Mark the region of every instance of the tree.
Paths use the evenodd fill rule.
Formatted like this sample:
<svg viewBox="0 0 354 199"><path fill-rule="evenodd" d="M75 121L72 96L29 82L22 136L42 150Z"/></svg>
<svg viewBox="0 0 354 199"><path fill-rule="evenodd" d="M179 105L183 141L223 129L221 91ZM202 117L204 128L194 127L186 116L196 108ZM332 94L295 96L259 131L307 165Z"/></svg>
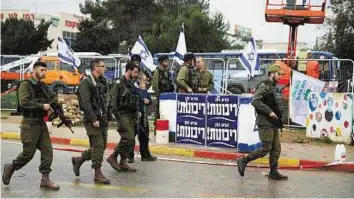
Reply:
<svg viewBox="0 0 354 199"><path fill-rule="evenodd" d="M210 16L208 10L209 6L208 1L199 1L195 0L185 1L178 1L162 0L160 5L160 17L156 17L160 19L154 22L151 32L145 35L145 40L150 49L153 53L162 52L171 52L175 51L182 23L184 23L185 34L187 47L187 50L193 52L210 52L221 51L222 49L229 48L230 45L226 38L226 33L229 28L229 24L225 22L224 16L220 13L216 13Z"/></svg>
<svg viewBox="0 0 354 199"><path fill-rule="evenodd" d="M89 1L85 1L85 3L80 5L80 9L81 13L90 15L90 19L85 19L81 21L78 27L79 31L76 37L74 41L73 39L72 47L74 51L97 52L102 54L115 53L119 52L119 40L118 36L112 27L112 24L106 16L106 11L105 2L95 1L97 2Z"/></svg>
<svg viewBox="0 0 354 199"><path fill-rule="evenodd" d="M42 19L36 27L33 21L29 21L22 19L12 18L8 18L5 22L1 22L1 48L2 54L14 54L21 55L36 54L40 51L46 51L51 45L54 39L50 40L47 39L48 33L48 29L51 24L50 20L47 22Z"/></svg>
<svg viewBox="0 0 354 199"><path fill-rule="evenodd" d="M350 0L331 0L331 9L333 13L333 17L329 18L327 24L328 28L328 32L317 42L318 45L314 46L318 49L325 50L332 52L339 58L345 58L354 60L354 39L353 41L354 35L354 1Z"/></svg>
<svg viewBox="0 0 354 199"><path fill-rule="evenodd" d="M209 0L148 0L144 1L126 0L111 0L103 1L97 0L94 2L90 0L86 0L84 5L80 4L81 13L91 15L91 19L84 20L80 23L79 28L80 32L73 44L74 51L97 51L106 54L116 52L124 53L120 44L125 43L128 47L132 47L140 34L142 36L149 49L152 53L163 52L175 52L181 25L183 22L185 26L186 41L188 50L195 52L219 51L225 48L229 48L230 44L226 39L226 33L229 28L229 24L225 22L225 19L221 13L209 14Z"/></svg>

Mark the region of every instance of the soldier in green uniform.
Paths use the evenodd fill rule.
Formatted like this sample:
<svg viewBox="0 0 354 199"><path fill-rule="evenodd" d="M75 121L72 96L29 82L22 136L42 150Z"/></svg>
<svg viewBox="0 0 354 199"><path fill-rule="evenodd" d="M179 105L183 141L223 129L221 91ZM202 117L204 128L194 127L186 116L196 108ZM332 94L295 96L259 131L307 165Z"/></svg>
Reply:
<svg viewBox="0 0 354 199"><path fill-rule="evenodd" d="M196 71L196 75L198 80L198 84L197 93L211 93L211 92L214 87L213 75L205 68L205 63L203 58L202 57L198 57L196 60L196 67L197 67Z"/></svg>
<svg viewBox="0 0 354 199"><path fill-rule="evenodd" d="M193 53L186 53L184 56L184 63L180 66L180 70L178 72L177 79L176 77L176 82L179 94L180 93L190 93L197 92L198 85L198 81L196 76L196 72L194 68L194 64L195 57Z"/></svg>
<svg viewBox="0 0 354 199"><path fill-rule="evenodd" d="M257 87L256 92L252 100L252 104L255 108L257 115L256 119L256 123L258 127L259 135L262 144L261 148L257 150L250 153L247 157L237 160L238 170L241 176L245 176L244 175L245 168L248 162L266 156L269 152L269 160L270 168L269 179L280 180L284 180L288 178L288 177L281 174L277 171L278 165L278 161L280 154L281 150L281 146L279 136L279 128L282 128L281 115L276 97L275 96L276 83L277 83L279 79L279 75L283 75L284 73L280 68L280 66L274 64L268 67L268 79L260 83Z"/></svg>
<svg viewBox="0 0 354 199"><path fill-rule="evenodd" d="M49 178L49 173L52 171L51 166L53 159L53 150L47 126L44 120L44 116L49 115L54 112L50 106L50 102L57 101L57 96L47 88L41 80L45 78L46 70L46 64L42 62L36 62L33 67L32 77L29 79L22 82L21 83L18 89L18 111L22 113L22 119L20 127L21 128L20 135L23 147L23 151L10 164L5 164L2 179L4 184L8 185L15 170L19 170L24 166L31 161L34 156L37 149L41 150L41 163L38 170L42 173L42 177L40 185L40 188L50 190L58 190L61 188L54 184Z"/></svg>
<svg viewBox="0 0 354 199"><path fill-rule="evenodd" d="M84 123L87 134L89 138L90 148L85 151L78 157L72 157L73 171L76 176L80 176L80 166L86 161L91 160L92 162L91 167L95 170L94 183L101 184L110 184L110 180L104 176L101 170L104 152L106 148L107 142L108 120L107 122L108 114L108 85L106 80L103 76L105 69L104 63L102 59L93 59L90 63L91 73L86 78L82 80L79 86L79 95L78 93L80 108L84 113Z"/></svg>
<svg viewBox="0 0 354 199"><path fill-rule="evenodd" d="M138 73L138 66L132 63L133 62L128 62L126 66L126 71L123 77L117 80L114 84L110 92L112 100L112 111L115 116L117 120L117 130L121 137L121 139L114 151L107 159L107 161L115 170L125 172L136 172L136 169L127 164L127 159L131 153L134 149L135 137L134 129L136 124L137 118L138 120L140 116L139 109L139 101L140 99L136 89L133 81L136 80ZM118 165L117 158L119 154L122 157Z"/></svg>
<svg viewBox="0 0 354 199"><path fill-rule="evenodd" d="M157 97L156 115L156 119L160 119L159 104L159 98L161 94L161 93L172 92L174 91L174 87L172 78L168 70L168 57L165 55L158 57L159 66L154 70L153 76L152 87Z"/></svg>

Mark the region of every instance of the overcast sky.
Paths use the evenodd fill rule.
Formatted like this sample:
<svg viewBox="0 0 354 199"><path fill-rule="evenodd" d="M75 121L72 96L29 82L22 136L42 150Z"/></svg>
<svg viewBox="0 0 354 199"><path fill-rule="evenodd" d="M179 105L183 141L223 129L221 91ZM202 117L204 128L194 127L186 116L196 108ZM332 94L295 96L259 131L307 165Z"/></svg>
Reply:
<svg viewBox="0 0 354 199"><path fill-rule="evenodd" d="M210 8L211 12L221 11L229 22L232 29L234 24L237 24L251 28L256 39L262 39L268 42L287 42L289 29L288 26L278 23L269 23L265 22L264 14L265 8L265 0L210 0ZM1 0L1 8L12 8L16 9L25 8L42 13L55 15L59 12L66 12L76 14L80 14L79 7L79 3L85 2L83 0ZM323 30L319 29L320 25L307 25L303 26L300 26L298 36L298 42L307 42L312 45L313 45L316 40L316 36L319 36L323 34ZM311 0L311 2L323 2L323 0ZM278 2L282 0L274 0Z"/></svg>

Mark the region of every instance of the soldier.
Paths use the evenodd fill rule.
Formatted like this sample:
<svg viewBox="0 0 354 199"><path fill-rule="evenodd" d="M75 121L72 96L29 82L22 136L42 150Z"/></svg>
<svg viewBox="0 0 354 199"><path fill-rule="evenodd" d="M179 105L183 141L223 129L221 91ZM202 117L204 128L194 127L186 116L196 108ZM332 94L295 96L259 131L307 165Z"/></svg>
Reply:
<svg viewBox="0 0 354 199"><path fill-rule="evenodd" d="M135 138L134 133L134 129L136 124L136 120L140 118L139 107L139 96L133 82L137 78L138 70L138 66L131 62L127 62L125 75L116 81L111 89L110 93L112 100L112 111L117 119L117 129L121 137L121 139L119 143L112 154L107 158L107 161L115 170L125 172L136 172L136 169L127 164L127 159L134 148ZM122 157L118 165L117 158L119 154Z"/></svg>
<svg viewBox="0 0 354 199"><path fill-rule="evenodd" d="M155 93L157 97L156 116L156 119L160 119L159 104L159 98L161 93L172 92L174 91L174 87L173 83L172 78L168 70L168 57L164 55L158 58L159 65L155 70L153 76L152 86Z"/></svg>
<svg viewBox="0 0 354 199"><path fill-rule="evenodd" d="M42 173L42 178L39 188L58 191L60 187L54 184L49 178L49 173L52 171L51 166L53 159L53 150L47 126L43 118L48 114L49 116L53 111L50 105L50 102L57 102L57 97L53 92L49 91L41 81L41 80L45 78L46 70L46 64L42 62L36 62L33 67L32 77L29 79L22 82L18 89L18 110L23 115L20 127L21 129L20 136L23 147L23 151L10 164L5 164L2 179L4 184L8 185L15 170L19 170L24 166L31 161L37 149L41 150L41 163L38 170Z"/></svg>
<svg viewBox="0 0 354 199"><path fill-rule="evenodd" d="M203 58L202 57L198 57L196 60L196 67L197 65L196 73L198 81L198 85L197 92L200 93L211 93L211 92L214 87L213 75L205 68L205 63Z"/></svg>
<svg viewBox="0 0 354 199"><path fill-rule="evenodd" d="M76 176L80 176L80 166L86 161L91 160L92 162L91 167L95 170L94 183L101 184L110 184L110 180L104 176L101 170L104 152L106 148L107 142L108 120L107 122L108 112L108 85L106 80L103 76L105 69L104 61L98 58L90 61L91 74L81 81L79 88L79 95L78 93L80 108L84 113L84 123L87 134L89 138L90 148L85 151L78 157L72 157L73 171Z"/></svg>
<svg viewBox="0 0 354 199"><path fill-rule="evenodd" d="M193 53L186 53L184 56L184 62L180 67L176 80L177 88L178 88L178 92L183 93L190 93L197 92L198 82L196 75L196 74L193 63L195 57Z"/></svg>
<svg viewBox="0 0 354 199"><path fill-rule="evenodd" d="M277 169L279 156L280 156L281 148L278 129L282 128L281 115L275 95L275 91L276 85L279 79L279 75L283 75L284 73L280 68L280 66L273 64L268 69L268 79L261 82L257 87L255 95L252 100L252 104L255 108L257 114L256 123L258 127L259 135L262 144L261 148L249 154L247 157L237 160L238 170L241 176L245 176L244 175L245 168L248 162L263 157L269 153L269 160L270 168L269 179L284 180L289 177L283 175L279 173Z"/></svg>

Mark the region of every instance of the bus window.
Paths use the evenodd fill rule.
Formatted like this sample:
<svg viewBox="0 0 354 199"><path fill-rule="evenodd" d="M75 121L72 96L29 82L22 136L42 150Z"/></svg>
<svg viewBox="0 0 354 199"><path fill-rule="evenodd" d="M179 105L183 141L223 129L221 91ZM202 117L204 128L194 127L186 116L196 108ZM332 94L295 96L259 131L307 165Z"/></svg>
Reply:
<svg viewBox="0 0 354 199"><path fill-rule="evenodd" d="M70 72L75 72L74 66L63 62L59 62L61 63L60 70L64 70Z"/></svg>
<svg viewBox="0 0 354 199"><path fill-rule="evenodd" d="M56 70L56 68L57 62L55 61L43 61L45 62L47 66L47 70Z"/></svg>

